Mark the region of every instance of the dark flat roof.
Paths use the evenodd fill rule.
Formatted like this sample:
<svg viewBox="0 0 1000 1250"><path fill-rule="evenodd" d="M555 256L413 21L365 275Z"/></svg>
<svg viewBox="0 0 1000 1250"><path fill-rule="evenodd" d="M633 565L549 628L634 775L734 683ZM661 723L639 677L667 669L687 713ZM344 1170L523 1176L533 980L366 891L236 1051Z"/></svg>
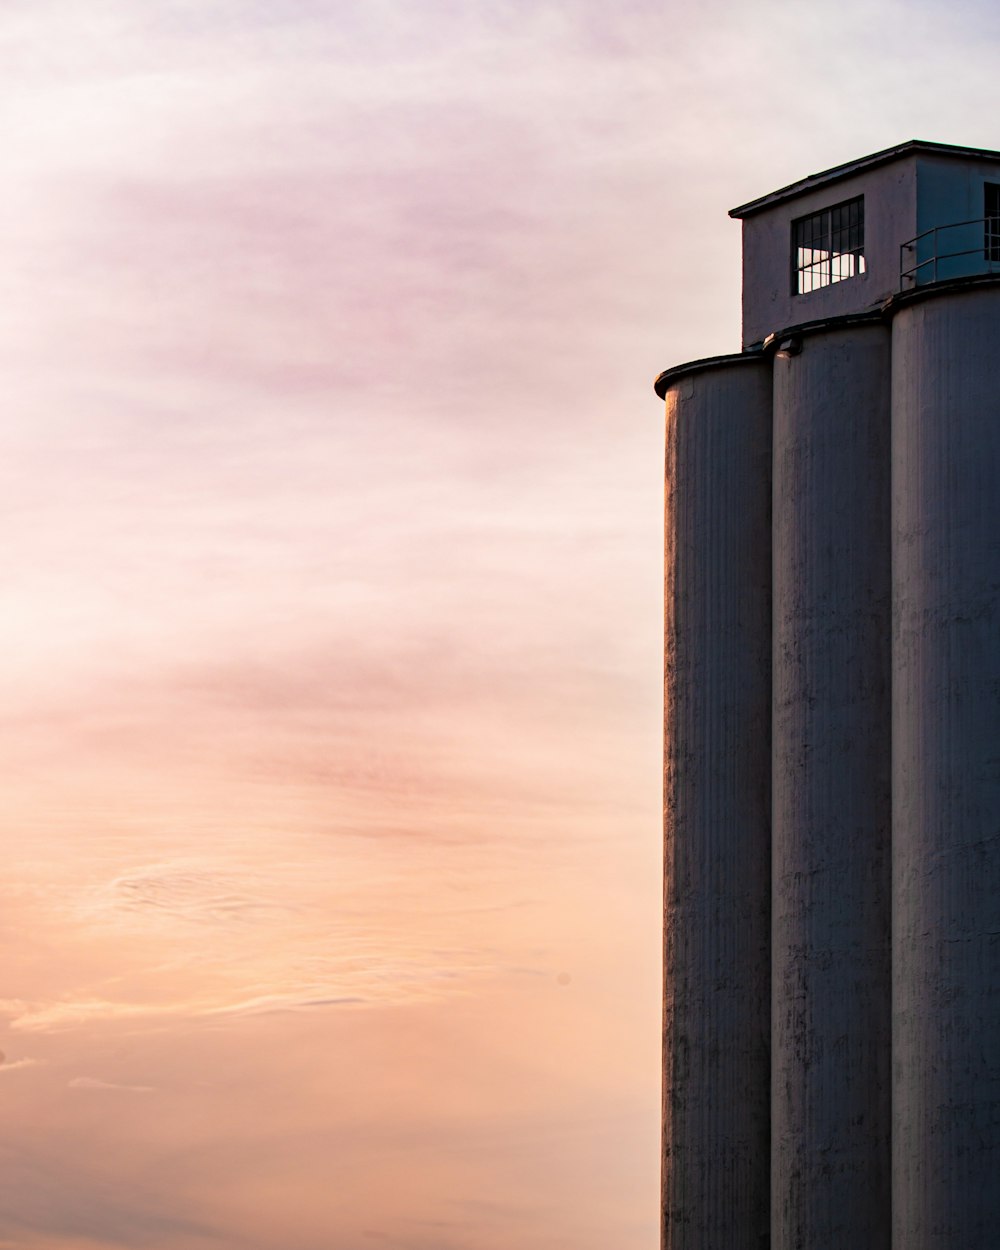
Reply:
<svg viewBox="0 0 1000 1250"><path fill-rule="evenodd" d="M911 140L904 143L808 176L780 189L730 210L729 217L741 219L751 216L786 200L794 198L819 186L831 184L872 168L883 165L913 154L923 153L966 160L987 160L1000 162L1000 152L996 151L918 140Z"/></svg>

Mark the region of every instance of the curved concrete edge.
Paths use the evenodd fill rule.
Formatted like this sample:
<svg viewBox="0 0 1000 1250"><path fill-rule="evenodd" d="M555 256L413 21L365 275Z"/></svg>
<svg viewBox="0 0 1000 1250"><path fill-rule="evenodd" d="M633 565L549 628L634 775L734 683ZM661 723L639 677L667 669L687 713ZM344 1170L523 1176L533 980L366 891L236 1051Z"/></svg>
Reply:
<svg viewBox="0 0 1000 1250"><path fill-rule="evenodd" d="M927 299L977 288L1000 285L1000 273L969 275L924 285L908 291L895 293L882 304L882 313L890 319L899 311Z"/></svg>
<svg viewBox="0 0 1000 1250"><path fill-rule="evenodd" d="M659 374L654 383L654 391L661 400L665 400L667 389L678 380L696 374L716 369L751 363L761 363L765 358L760 350L721 355L699 359L668 368Z"/></svg>
<svg viewBox="0 0 1000 1250"><path fill-rule="evenodd" d="M759 362L778 352L786 340L806 337L836 329L844 329L882 322L890 323L898 311L917 302L971 289L1000 285L1000 274L978 274L925 285L911 291L895 293L875 309L798 323L773 331L760 344L740 352L698 359L670 367L659 374L654 383L654 393L663 401L669 386L678 379L709 370Z"/></svg>

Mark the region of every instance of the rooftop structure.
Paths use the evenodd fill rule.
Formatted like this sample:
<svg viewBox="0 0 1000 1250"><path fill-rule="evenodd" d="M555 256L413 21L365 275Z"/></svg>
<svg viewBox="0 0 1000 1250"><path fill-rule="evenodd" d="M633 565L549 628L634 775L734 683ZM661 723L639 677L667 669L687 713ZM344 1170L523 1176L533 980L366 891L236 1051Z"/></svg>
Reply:
<svg viewBox="0 0 1000 1250"><path fill-rule="evenodd" d="M810 176L730 210L730 215L743 221L743 347L761 343L767 335L798 323L875 309L896 293L946 279L1000 270L1000 152L913 140Z"/></svg>

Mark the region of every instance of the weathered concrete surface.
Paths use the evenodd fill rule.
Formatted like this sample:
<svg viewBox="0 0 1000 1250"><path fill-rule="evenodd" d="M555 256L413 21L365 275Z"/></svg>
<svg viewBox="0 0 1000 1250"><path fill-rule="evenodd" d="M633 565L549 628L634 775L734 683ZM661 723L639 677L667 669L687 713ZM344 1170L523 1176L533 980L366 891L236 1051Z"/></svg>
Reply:
<svg viewBox="0 0 1000 1250"><path fill-rule="evenodd" d="M893 321L894 805L894 1060L893 1201L895 1250L994 1250L1000 1243L1000 385L1000 287L931 296L898 311Z"/></svg>
<svg viewBox="0 0 1000 1250"><path fill-rule="evenodd" d="M771 369L765 361L744 359L673 380L666 391L665 870L665 971L662 1244L665 1250L762 1250L768 1226L770 853L769 844Z"/></svg>
<svg viewBox="0 0 1000 1250"><path fill-rule="evenodd" d="M772 1250L887 1250L890 1243L890 506L890 332L879 323L805 337L801 355L774 360L774 608L772 1087Z"/></svg>

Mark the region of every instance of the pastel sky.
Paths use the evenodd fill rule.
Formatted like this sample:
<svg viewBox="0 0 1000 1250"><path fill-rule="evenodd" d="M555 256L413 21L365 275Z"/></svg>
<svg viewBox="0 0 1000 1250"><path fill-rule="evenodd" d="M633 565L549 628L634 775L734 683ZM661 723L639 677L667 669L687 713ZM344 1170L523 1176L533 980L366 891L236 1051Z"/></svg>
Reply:
<svg viewBox="0 0 1000 1250"><path fill-rule="evenodd" d="M1000 16L993 4L958 2L587 0L7 0L1 8L0 487L5 526L0 594L2 880L0 884L0 1250L655 1250L659 1222L661 415L650 384L662 367L739 346L739 231L727 209L805 174L912 137L1000 148L995 99Z"/></svg>

